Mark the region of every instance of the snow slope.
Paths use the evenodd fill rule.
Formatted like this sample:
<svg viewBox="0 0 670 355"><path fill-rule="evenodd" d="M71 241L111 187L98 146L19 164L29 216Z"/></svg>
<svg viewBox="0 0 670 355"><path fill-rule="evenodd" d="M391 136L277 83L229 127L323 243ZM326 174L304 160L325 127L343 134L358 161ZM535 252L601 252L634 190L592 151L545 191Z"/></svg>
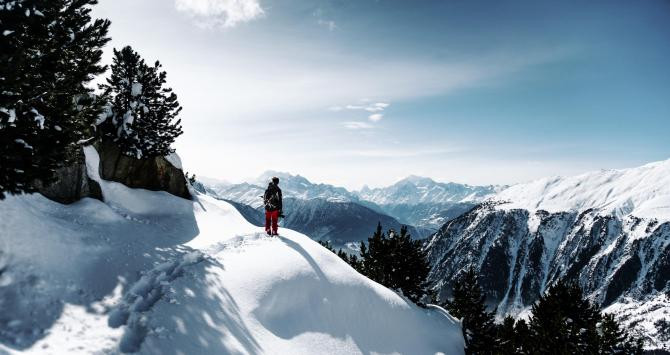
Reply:
<svg viewBox="0 0 670 355"><path fill-rule="evenodd" d="M478 202L484 200L505 187L503 186L473 186L465 184L451 183L439 183L429 178L416 176L410 176L388 187L371 189L366 187L357 192L360 199L375 203L380 206L401 204L412 205L430 203L436 203L441 204L448 203L471 202Z"/></svg>
<svg viewBox="0 0 670 355"><path fill-rule="evenodd" d="M643 218L656 218L660 220L670 220L670 159L645 165L640 167L616 170L604 170L587 173L578 176L545 178L525 184L515 185L497 194L493 199L501 201L510 201L503 206L510 209L515 208L533 211L540 209L550 212L569 211L583 211L589 209L594 209L604 214L613 214L619 216L632 215Z"/></svg>
<svg viewBox="0 0 670 355"><path fill-rule="evenodd" d="M128 188L120 184L100 180L97 174L97 153L91 148L86 148L89 175L100 182L106 202L84 199L72 205L61 205L36 194L8 198L0 203L0 306L0 353L91 354L109 354L138 351L144 354L354 354L362 353L459 354L464 351L459 323L439 308L421 309L389 290L357 273L339 258L304 235L282 228L280 238L264 237L260 229L251 225L228 203L199 194L194 202L178 198L167 193Z"/></svg>

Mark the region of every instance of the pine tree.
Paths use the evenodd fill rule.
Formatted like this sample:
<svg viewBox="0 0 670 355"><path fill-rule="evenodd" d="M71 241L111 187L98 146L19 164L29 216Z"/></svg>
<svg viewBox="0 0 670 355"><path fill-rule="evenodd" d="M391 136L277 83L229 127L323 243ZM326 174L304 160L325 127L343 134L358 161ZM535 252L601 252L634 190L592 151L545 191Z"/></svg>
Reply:
<svg viewBox="0 0 670 355"><path fill-rule="evenodd" d="M528 336L529 330L526 322L522 319L515 321L513 317L507 315L501 324L495 325L496 334L495 341L495 354L506 355L530 354L526 348L528 340Z"/></svg>
<svg viewBox="0 0 670 355"><path fill-rule="evenodd" d="M92 20L90 6L95 5L97 0L28 0L6 2L0 8L0 105L0 199L4 198L4 193L14 194L35 191L34 182L39 179L44 185L53 181L55 170L69 164L74 159L79 148L77 143L92 136L91 127L101 112L101 104L86 85L97 75L105 72L105 67L99 65L102 54L102 48L108 41L107 33L110 23L106 20Z"/></svg>
<svg viewBox="0 0 670 355"><path fill-rule="evenodd" d="M389 287L390 283L388 276L390 273L390 267L387 266L391 263L387 260L390 256L389 253L386 249L386 238L382 229L381 223L379 223L372 237L368 238L368 245L366 246L365 242L361 241L360 246L360 253L363 264L363 274L369 278L385 286Z"/></svg>
<svg viewBox="0 0 670 355"><path fill-rule="evenodd" d="M530 330L527 323L524 319L521 319L516 321L514 328L515 334L515 338L514 338L516 350L516 354L531 354L529 345L530 341Z"/></svg>
<svg viewBox="0 0 670 355"><path fill-rule="evenodd" d="M462 318L462 324L466 346L466 354L485 354L494 353L496 347L495 340L495 333L493 313L486 311L485 301L485 297L477 280L477 274L472 266L462 275L460 279L454 286L452 300L445 302L445 307L453 317Z"/></svg>
<svg viewBox="0 0 670 355"><path fill-rule="evenodd" d="M351 255L347 254L344 250L340 248L337 252L329 241L323 241L319 240L318 243L341 258L343 260L349 264L356 270L362 274L362 264L359 259L356 255Z"/></svg>
<svg viewBox="0 0 670 355"><path fill-rule="evenodd" d="M389 239L393 253L393 266L391 271L392 279L398 289L402 291L404 295L416 303L421 301L423 297L429 295L427 279L430 269L430 265L427 260L427 253L423 250L421 241L411 239L407 226L402 226L399 234L392 231L389 232Z"/></svg>
<svg viewBox="0 0 670 355"><path fill-rule="evenodd" d="M596 353L598 349L598 333L596 327L600 317L599 310L584 298L580 287L574 283L566 283L561 281L552 286L545 295L540 298L532 308L532 316L530 320L531 342L530 346L534 352L552 352L560 354L591 353Z"/></svg>
<svg viewBox="0 0 670 355"><path fill-rule="evenodd" d="M341 259L348 263L350 263L349 259L349 255L344 251L341 249L339 249L336 253Z"/></svg>
<svg viewBox="0 0 670 355"><path fill-rule="evenodd" d="M500 325L496 326L496 338L498 342L497 345L498 354L503 354L507 355L518 354L517 347L517 343L515 325L515 320L511 316L507 316Z"/></svg>
<svg viewBox="0 0 670 355"><path fill-rule="evenodd" d="M643 352L641 340L631 338L620 326L611 314L604 314L599 325L600 341L600 354L642 354Z"/></svg>
<svg viewBox="0 0 670 355"><path fill-rule="evenodd" d="M119 51L115 48L111 75L106 84L101 86L105 91L105 95L111 100L110 115L101 125L103 134L106 138L115 141L123 153L138 158L164 156L174 151L169 147L182 132L179 118L175 121L182 108L178 103L176 94L169 88L164 87L166 80L166 72L162 71L160 62L155 62L154 66L149 66L129 45Z"/></svg>
<svg viewBox="0 0 670 355"><path fill-rule="evenodd" d="M635 339L624 332L613 316L601 313L601 309L584 298L581 288L576 284L559 281L549 289L532 308L532 316L530 320L530 333L526 348L532 353L583 354L642 354L642 343L640 339Z"/></svg>
<svg viewBox="0 0 670 355"><path fill-rule="evenodd" d="M368 239L368 246L362 241L360 253L362 266L361 267L362 273L371 279L389 288L400 291L409 299L419 305L423 305L422 299L429 294L426 281L430 267L426 257L426 252L422 249L420 241L412 240L406 226L402 227L400 233L396 233L393 229L388 231L389 238L382 231L382 227L379 223L377 228L372 237Z"/></svg>
<svg viewBox="0 0 670 355"><path fill-rule="evenodd" d="M353 255L349 255L346 261L356 270L360 273L363 273L363 264L361 259L356 256L357 255L351 254Z"/></svg>

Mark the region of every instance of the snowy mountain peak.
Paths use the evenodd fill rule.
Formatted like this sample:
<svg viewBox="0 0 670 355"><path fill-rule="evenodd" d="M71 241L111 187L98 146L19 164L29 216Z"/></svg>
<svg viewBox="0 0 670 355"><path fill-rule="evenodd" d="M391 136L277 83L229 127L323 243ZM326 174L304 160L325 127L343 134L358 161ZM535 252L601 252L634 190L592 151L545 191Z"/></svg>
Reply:
<svg viewBox="0 0 670 355"><path fill-rule="evenodd" d="M565 211L582 211L590 209L596 210L603 214L612 214L620 216L629 215L670 220L670 160L665 160L644 165L636 168L601 170L570 177L552 177L536 180L529 183L515 185L494 196L492 200L508 202L500 207L506 209L517 208L531 210L545 210L550 212Z"/></svg>
<svg viewBox="0 0 670 355"><path fill-rule="evenodd" d="M504 187L496 186L472 186L464 184L452 183L443 183L437 182L430 178L413 175L411 175L386 188L364 189L357 192L360 199L372 202L379 205L400 204L405 204L412 205L426 203L444 203L475 202L482 201L502 189Z"/></svg>
<svg viewBox="0 0 670 355"><path fill-rule="evenodd" d="M308 180L300 175L295 175L285 172L276 171L272 170L267 170L254 180L254 183L261 186L265 186L270 182L273 177L278 177L281 183L288 181L294 183L298 183L311 184Z"/></svg>
<svg viewBox="0 0 670 355"><path fill-rule="evenodd" d="M339 202L346 202L357 201L358 197L343 188L325 184L315 184L311 182L306 178L300 175L294 175L289 173L268 170L250 183L246 182L219 188L207 186L217 196L221 198L231 200L257 208L262 205L262 201L261 196L271 178L277 176L280 180L279 185L282 190L284 197L289 197L308 200L318 198L330 201Z"/></svg>
<svg viewBox="0 0 670 355"><path fill-rule="evenodd" d="M411 175L396 183L396 185L409 184L407 183L417 186L428 186L437 183L432 179L427 177L423 177L415 175Z"/></svg>

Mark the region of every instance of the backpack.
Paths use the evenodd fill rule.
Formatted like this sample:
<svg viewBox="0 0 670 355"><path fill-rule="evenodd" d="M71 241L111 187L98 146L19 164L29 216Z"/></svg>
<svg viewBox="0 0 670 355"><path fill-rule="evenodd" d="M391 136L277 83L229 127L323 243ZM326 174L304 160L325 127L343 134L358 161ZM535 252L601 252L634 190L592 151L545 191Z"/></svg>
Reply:
<svg viewBox="0 0 670 355"><path fill-rule="evenodd" d="M268 187L266 191L264 196L264 200L265 206L267 210L277 210L279 206L280 201L279 196L279 189L275 188Z"/></svg>

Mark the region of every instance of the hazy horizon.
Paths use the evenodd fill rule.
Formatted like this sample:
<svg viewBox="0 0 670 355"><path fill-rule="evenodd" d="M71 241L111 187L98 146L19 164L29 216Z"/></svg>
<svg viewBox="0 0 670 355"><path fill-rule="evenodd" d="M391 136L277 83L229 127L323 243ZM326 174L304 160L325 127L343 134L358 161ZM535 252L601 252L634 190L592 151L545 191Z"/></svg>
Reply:
<svg viewBox="0 0 670 355"><path fill-rule="evenodd" d="M337 187L342 187L350 191L359 191L365 186L371 189L388 187L401 181L415 177L422 178L428 178L438 183L454 183L475 186L512 186L518 184L522 184L530 182L536 179L515 182L508 184L474 184L462 181L445 181L428 176L412 174L407 175L392 181L388 184L378 185L369 184L364 181L360 181L360 186L351 187L325 181L316 180L302 174L294 172L267 170L256 176L244 177L237 180L229 180L224 178L220 178L208 176L198 176L198 179L205 184L214 184L221 183L228 184L255 183L260 185L259 179L267 175L272 175L281 176L285 174L302 177L306 179L311 183L316 184L325 184ZM606 169L592 169L573 175L578 175L599 170L608 170ZM548 178L560 176L567 177L567 175L547 175L539 178ZM640 166L627 166L629 167L611 168L616 170L621 169L636 168ZM645 165L649 163L657 163L655 162L649 162L641 165ZM670 160L669 158L660 161Z"/></svg>
<svg viewBox="0 0 670 355"><path fill-rule="evenodd" d="M111 62L111 48L131 45L148 61L160 60L184 109L181 115L184 133L174 144L188 172L238 182L271 170L299 173L310 180L359 190L363 185L386 186L409 175L427 176L437 181L465 183L472 185L512 184L555 175L567 176L600 169L633 167L670 158L670 101L670 3L658 0L641 3L610 1L586 3L521 1L508 3L441 1L325 1L319 2L260 0L101 1L94 9L93 16L111 19L111 42L106 48L105 62Z"/></svg>
<svg viewBox="0 0 670 355"><path fill-rule="evenodd" d="M468 182L448 181L443 181L427 176L420 176L413 173L395 180L388 184L380 185L375 185L369 184L362 180L359 187L351 187L325 181L321 181L313 179L303 174L284 171L273 171L279 175L288 174L294 176L299 176L307 179L310 183L317 184L325 184L337 187L342 187L350 191L360 191L365 186L371 189L388 187L389 186L412 177L428 178L438 183L454 183L475 186L480 186L509 185L507 184L484 184L480 185L467 183ZM254 183L260 184L259 178L269 172L267 171L256 176L248 177L244 177L237 180L229 180L224 178L220 178L208 176L197 176L197 178L206 184L220 183L229 184ZM521 181L518 183L522 183L525 181Z"/></svg>

